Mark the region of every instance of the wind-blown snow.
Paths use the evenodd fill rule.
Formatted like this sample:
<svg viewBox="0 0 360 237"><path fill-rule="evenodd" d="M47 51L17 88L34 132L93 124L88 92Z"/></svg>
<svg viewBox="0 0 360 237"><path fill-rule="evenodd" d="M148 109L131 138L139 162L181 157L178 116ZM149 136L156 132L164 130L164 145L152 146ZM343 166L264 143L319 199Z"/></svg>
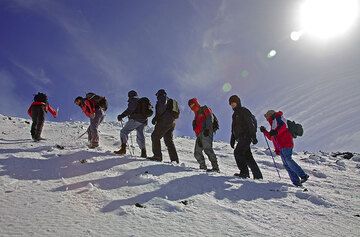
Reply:
<svg viewBox="0 0 360 237"><path fill-rule="evenodd" d="M198 166L193 156L194 140L179 136L175 140L180 160L180 165L168 163L169 159L166 150L163 151L165 163L153 162L138 157L140 151L135 145L135 156L117 156L111 152L119 147L119 124L112 122L103 123L100 127L101 147L92 151L86 148L86 138L76 139L89 125L81 122L53 123L47 122L44 127L43 136L48 139L35 144L30 138L30 120L0 116L0 214L0 236L359 236L360 201L359 156L355 156L349 160L338 157L332 157L330 153L311 153L297 152L294 159L310 174L310 178L306 184L307 192L292 186L285 170L278 157L276 160L282 179L279 179L268 151L260 147L252 147L253 153L264 175L264 180L260 181L238 179L232 176L237 170L229 143L214 142L214 148L218 157L221 173L211 174L197 170ZM147 133L147 151L151 155L150 137Z"/></svg>

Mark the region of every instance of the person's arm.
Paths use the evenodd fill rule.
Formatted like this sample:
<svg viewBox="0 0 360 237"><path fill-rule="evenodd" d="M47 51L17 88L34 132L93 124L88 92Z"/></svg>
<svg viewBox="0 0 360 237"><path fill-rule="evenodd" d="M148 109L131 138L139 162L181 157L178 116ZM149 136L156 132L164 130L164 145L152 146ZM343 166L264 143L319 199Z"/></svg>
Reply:
<svg viewBox="0 0 360 237"><path fill-rule="evenodd" d="M29 116L32 117L32 108L31 110L32 106L31 104L29 108L28 107L28 111L27 111Z"/></svg>
<svg viewBox="0 0 360 237"><path fill-rule="evenodd" d="M49 104L47 104L47 111L49 111L52 115L55 119L56 118L58 114L56 110Z"/></svg>
<svg viewBox="0 0 360 237"><path fill-rule="evenodd" d="M130 100L128 104L128 108L121 114L118 116L118 120L120 120L130 115L136 110L137 106L137 101L135 100Z"/></svg>

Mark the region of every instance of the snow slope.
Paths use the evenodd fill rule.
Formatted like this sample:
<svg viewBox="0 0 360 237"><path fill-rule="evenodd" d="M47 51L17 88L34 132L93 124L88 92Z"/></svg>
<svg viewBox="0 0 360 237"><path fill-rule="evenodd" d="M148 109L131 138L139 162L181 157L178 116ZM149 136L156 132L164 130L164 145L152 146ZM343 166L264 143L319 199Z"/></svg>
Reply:
<svg viewBox="0 0 360 237"><path fill-rule="evenodd" d="M299 152L294 157L311 176L306 184L307 192L291 186L287 175L278 157L276 159L282 179L279 179L268 151L260 147L253 147L253 153L264 175L264 181L244 180L231 176L237 171L230 145L222 142L215 142L214 148L219 160L221 174L210 174L197 170L198 166L192 154L194 140L183 137L175 138L181 165L168 163L167 151L163 151L165 163L153 162L138 157L140 151L135 145L135 156L118 157L111 152L119 147L119 124L112 122L103 123L100 127L101 147L92 151L86 148L86 138L76 139L89 125L83 122L45 123L43 135L47 140L35 143L29 138L30 120L0 116L0 236L359 236L360 201L359 186L360 156L354 156L349 160L333 157L327 153L309 153ZM147 134L147 149L151 156L151 148L149 134ZM82 164L79 160L87 160Z"/></svg>

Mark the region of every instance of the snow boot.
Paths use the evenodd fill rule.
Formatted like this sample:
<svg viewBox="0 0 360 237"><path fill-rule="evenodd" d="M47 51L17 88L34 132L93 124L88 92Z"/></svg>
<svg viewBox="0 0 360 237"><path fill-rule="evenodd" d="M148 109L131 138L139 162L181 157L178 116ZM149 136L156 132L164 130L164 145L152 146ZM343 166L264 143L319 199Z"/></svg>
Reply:
<svg viewBox="0 0 360 237"><path fill-rule="evenodd" d="M243 179L250 178L250 177L251 176L238 173L235 173L234 176L238 177Z"/></svg>
<svg viewBox="0 0 360 237"><path fill-rule="evenodd" d="M141 149L141 157L143 158L147 158L146 148L142 148L144 149Z"/></svg>
<svg viewBox="0 0 360 237"><path fill-rule="evenodd" d="M211 169L207 169L206 172L215 172L220 173L220 172L219 168L213 168Z"/></svg>
<svg viewBox="0 0 360 237"><path fill-rule="evenodd" d="M207 170L207 167L204 163L202 166L201 164L199 168L202 170Z"/></svg>
<svg viewBox="0 0 360 237"><path fill-rule="evenodd" d="M161 162L162 161L162 157L158 157L155 156L151 157L146 158L152 161L156 161Z"/></svg>
<svg viewBox="0 0 360 237"><path fill-rule="evenodd" d="M126 153L126 144L122 144L120 150L116 151L113 152L116 154L121 155L125 155Z"/></svg>
<svg viewBox="0 0 360 237"><path fill-rule="evenodd" d="M99 146L99 144L97 143L92 143L88 145L89 150L90 149L93 149Z"/></svg>
<svg viewBox="0 0 360 237"><path fill-rule="evenodd" d="M309 175L306 174L304 177L301 177L300 183L304 183L305 182L309 179Z"/></svg>

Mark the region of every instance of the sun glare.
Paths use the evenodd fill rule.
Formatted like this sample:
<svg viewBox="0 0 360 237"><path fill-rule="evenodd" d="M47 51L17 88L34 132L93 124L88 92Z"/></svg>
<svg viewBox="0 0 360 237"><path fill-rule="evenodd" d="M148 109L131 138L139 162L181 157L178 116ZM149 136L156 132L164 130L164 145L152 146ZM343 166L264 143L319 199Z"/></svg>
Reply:
<svg viewBox="0 0 360 237"><path fill-rule="evenodd" d="M301 25L302 30L305 34L309 34L321 38L329 38L340 35L346 32L354 23L358 17L359 9L359 5L358 0L306 0L301 8Z"/></svg>

